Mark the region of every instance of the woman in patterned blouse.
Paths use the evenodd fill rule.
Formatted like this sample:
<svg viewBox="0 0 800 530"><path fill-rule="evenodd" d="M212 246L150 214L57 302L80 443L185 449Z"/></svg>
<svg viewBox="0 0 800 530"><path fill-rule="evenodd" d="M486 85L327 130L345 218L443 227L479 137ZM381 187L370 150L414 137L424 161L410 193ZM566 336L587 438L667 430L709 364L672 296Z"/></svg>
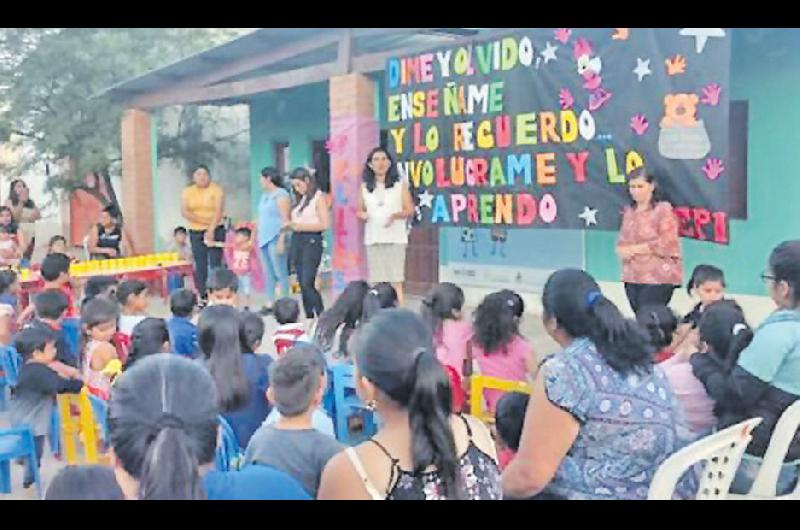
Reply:
<svg viewBox="0 0 800 530"><path fill-rule="evenodd" d="M631 205L625 208L616 251L622 262L622 279L629 302L634 312L638 313L639 309L651 305L660 305L667 306L671 300L674 289L682 284L683 269L679 236L679 225L670 203L661 199L656 180L641 167L629 173L629 192L631 196Z"/></svg>
<svg viewBox="0 0 800 530"><path fill-rule="evenodd" d="M508 497L542 496L569 499L645 499L655 471L666 458L692 440L693 436L683 422L678 403L663 372L652 364L653 347L646 331L633 321L623 318L616 306L601 293L595 280L582 270L565 269L556 272L547 280L542 297L544 325L548 333L564 349L544 362L537 375L526 415L518 453L503 473L504 495ZM691 497L697 486L691 473L680 481L676 490L676 497Z"/></svg>

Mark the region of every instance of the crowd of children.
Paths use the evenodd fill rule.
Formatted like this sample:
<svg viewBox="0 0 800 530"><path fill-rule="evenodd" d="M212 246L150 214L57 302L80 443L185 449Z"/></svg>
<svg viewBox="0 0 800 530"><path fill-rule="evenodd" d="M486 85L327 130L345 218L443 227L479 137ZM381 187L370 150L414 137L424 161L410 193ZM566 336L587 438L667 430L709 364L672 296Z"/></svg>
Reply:
<svg viewBox="0 0 800 530"><path fill-rule="evenodd" d="M300 306L294 298L278 298L271 311L278 328L266 342L264 317L250 311L252 231L241 226L232 240L230 268L211 270L208 280L208 306L200 310L195 291L175 285L169 300L171 319L150 317L146 283L95 276L84 285L81 306L75 304L68 257L59 251L62 239L54 239L40 269L45 284L28 309L19 312L19 277L12 270L0 270L0 340L13 345L24 360L9 408L11 423L31 426L40 459L56 393L77 393L85 385L93 395L111 402L110 440L127 479L117 481L120 490L107 490L110 498L238 498L421 498L500 498L508 470L507 496L542 490L520 486L518 469L532 453L527 416L537 413L527 394L484 390L482 407L495 418L492 441L472 419L455 417L466 410L470 378L477 374L530 383L544 370L546 399L587 426L593 423L592 396L564 386L568 377L587 378L562 358L538 362L530 342L519 332L526 305L520 295L507 289L486 295L471 316L464 313L465 293L454 283L440 283L424 298L418 315L398 309L398 296L392 285L352 281L311 327L300 321ZM766 411L773 426L781 410L800 395L800 344L796 343L800 294L800 240L781 244L772 254L765 279L780 310L754 332L737 303L725 298L725 274L715 266L698 265L686 286L698 303L681 319L665 306L640 307L634 321L625 320L583 271L565 271L562 292L552 287L543 297L546 331L568 350L580 342L605 379L624 373L628 379L614 380L622 391L631 391L631 373L643 378L662 371L677 405L661 411L699 437L748 416L753 409ZM331 363L353 363L361 377L356 384L366 407L378 413L383 427L370 443L343 451L322 400L330 388L328 370ZM217 413L228 423L244 452L245 470L236 475L212 472L202 475L187 462L210 463L216 443ZM81 471L67 468L52 482L47 498L79 498L89 486L70 493L67 483L108 482L109 476L95 467ZM151 444L168 444L175 458L191 452L193 458L153 468ZM794 441L781 486L793 486L800 460L800 442ZM188 482L175 492L157 478L168 471ZM770 433L757 432L760 449L748 457L755 470ZM561 497L571 498L565 476L551 476ZM765 367L748 352L754 348L771 352ZM758 385L754 396L741 396L741 385ZM625 498L641 497L641 488L620 495ZM190 438L177 439L172 431L180 429ZM25 488L33 482L30 468L25 475ZM176 246L186 231L176 230ZM650 462L649 477L660 462ZM77 341L70 331L78 323ZM553 378L561 372L561 387Z"/></svg>

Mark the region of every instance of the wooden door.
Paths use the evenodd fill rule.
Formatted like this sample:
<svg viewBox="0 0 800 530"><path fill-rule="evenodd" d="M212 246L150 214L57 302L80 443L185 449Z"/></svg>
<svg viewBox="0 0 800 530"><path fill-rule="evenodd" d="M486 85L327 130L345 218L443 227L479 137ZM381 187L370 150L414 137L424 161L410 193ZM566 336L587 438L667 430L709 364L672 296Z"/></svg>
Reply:
<svg viewBox="0 0 800 530"><path fill-rule="evenodd" d="M438 228L430 227L414 227L410 233L406 259L406 276L405 289L407 293L414 295L426 295L439 280L439 235Z"/></svg>

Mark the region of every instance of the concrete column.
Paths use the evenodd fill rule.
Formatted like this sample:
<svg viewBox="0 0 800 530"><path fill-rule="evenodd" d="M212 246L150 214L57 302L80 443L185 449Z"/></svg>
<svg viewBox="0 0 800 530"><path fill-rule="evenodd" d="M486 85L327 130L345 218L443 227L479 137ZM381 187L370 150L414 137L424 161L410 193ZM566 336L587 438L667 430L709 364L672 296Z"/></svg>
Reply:
<svg viewBox="0 0 800 530"><path fill-rule="evenodd" d="M148 112L136 109L128 109L123 112L121 131L122 177L122 205L125 229L130 237L136 254L152 253L154 249L154 229L153 176L151 117ZM176 197L175 207L179 208L180 197Z"/></svg>
<svg viewBox="0 0 800 530"><path fill-rule="evenodd" d="M330 139L332 211L333 237L332 264L333 271L332 284L334 294L339 294L350 281L366 278L365 248L363 242L363 224L356 216L358 195L360 189L364 164L369 151L379 144L379 124L375 118L374 82L362 74L349 74L330 78Z"/></svg>

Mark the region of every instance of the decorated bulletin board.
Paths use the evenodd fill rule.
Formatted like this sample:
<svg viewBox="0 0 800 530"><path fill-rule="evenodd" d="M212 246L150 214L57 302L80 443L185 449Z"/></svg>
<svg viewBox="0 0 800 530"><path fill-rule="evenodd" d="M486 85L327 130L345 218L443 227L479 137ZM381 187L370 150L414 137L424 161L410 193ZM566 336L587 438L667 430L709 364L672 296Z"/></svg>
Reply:
<svg viewBox="0 0 800 530"><path fill-rule="evenodd" d="M730 31L719 28L633 29L558 29L521 29L487 41L389 59L386 70L386 113L389 130L389 148L401 174L408 179L415 199L417 224L497 229L540 228L619 230L623 207L629 203L625 174L643 164L656 178L680 219L682 236L728 244L729 180L725 177L728 158Z"/></svg>

